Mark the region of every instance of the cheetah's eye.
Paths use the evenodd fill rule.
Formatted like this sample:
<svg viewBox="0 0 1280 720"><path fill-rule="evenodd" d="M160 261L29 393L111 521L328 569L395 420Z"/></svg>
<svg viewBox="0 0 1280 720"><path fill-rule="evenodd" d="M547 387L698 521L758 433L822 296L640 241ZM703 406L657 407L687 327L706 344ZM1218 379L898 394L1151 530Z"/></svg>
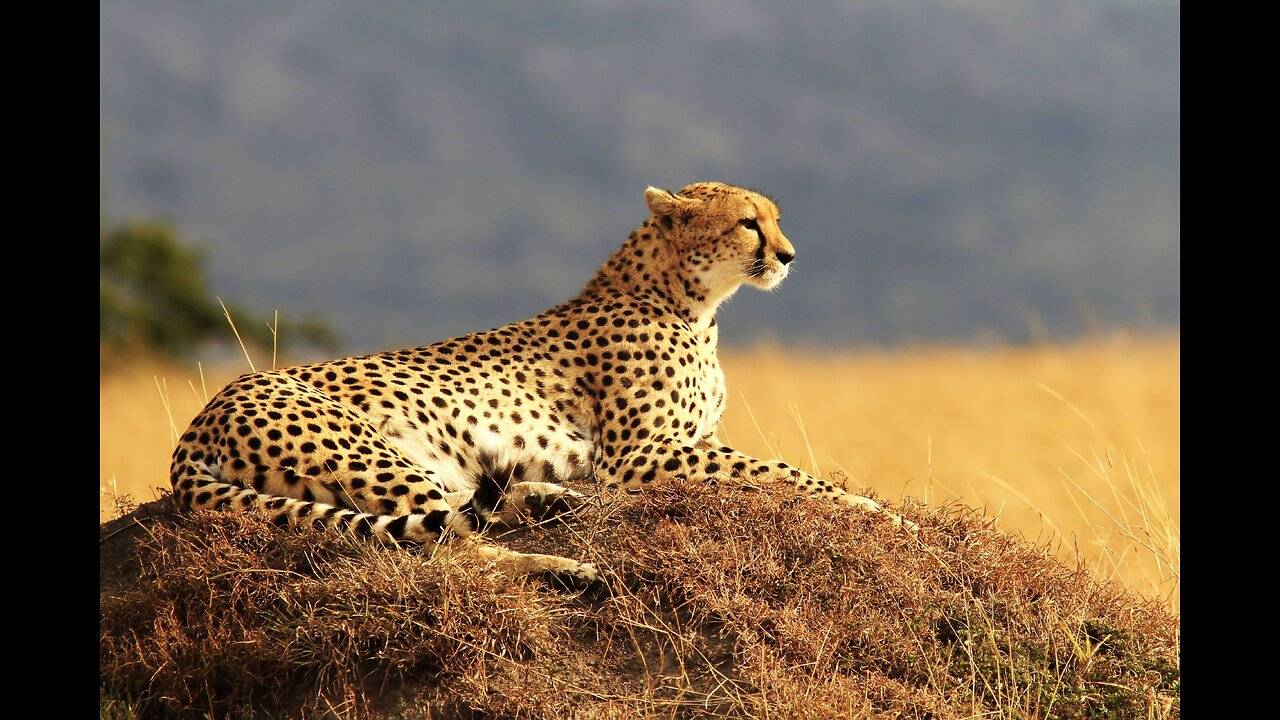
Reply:
<svg viewBox="0 0 1280 720"><path fill-rule="evenodd" d="M744 218L739 221L740 225L751 231L759 233L760 229L756 218Z"/></svg>

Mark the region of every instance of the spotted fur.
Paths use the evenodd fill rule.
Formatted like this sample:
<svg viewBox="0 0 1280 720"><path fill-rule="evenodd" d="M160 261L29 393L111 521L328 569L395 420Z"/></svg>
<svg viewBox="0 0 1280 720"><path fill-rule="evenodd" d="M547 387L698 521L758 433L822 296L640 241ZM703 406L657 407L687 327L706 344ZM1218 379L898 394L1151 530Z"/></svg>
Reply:
<svg viewBox="0 0 1280 720"><path fill-rule="evenodd" d="M572 511L584 498L558 484L591 477L631 492L676 475L697 481L728 479L759 484L783 481L852 506L883 512L877 504L782 462L760 460L720 444L714 434L726 405L725 379L717 357L716 308L744 284L771 291L785 278L796 250L780 229L778 206L761 193L718 183L696 183L675 193L651 187L644 193L651 215L600 268L578 296L528 320L426 346L243 375L218 393L184 432L172 456L171 479L177 503L190 508L255 508L280 525L306 523L396 541L434 543L448 529L511 573L549 573L573 582L593 582L598 574L590 564L556 556L515 553L483 541L477 532L492 523L515 524Z"/></svg>

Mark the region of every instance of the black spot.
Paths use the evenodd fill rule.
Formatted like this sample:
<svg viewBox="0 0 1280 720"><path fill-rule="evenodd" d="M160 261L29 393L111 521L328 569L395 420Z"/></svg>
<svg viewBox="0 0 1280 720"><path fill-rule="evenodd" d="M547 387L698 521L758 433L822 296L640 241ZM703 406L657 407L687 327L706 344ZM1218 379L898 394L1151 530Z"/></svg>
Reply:
<svg viewBox="0 0 1280 720"><path fill-rule="evenodd" d="M409 517L408 515L402 515L389 522L385 527L386 532L392 537L396 539L404 539L405 530Z"/></svg>
<svg viewBox="0 0 1280 720"><path fill-rule="evenodd" d="M368 537L372 535L374 526L372 516L365 514L361 514L354 519L351 523L351 530L361 537Z"/></svg>
<svg viewBox="0 0 1280 720"><path fill-rule="evenodd" d="M426 514L423 521L424 528L431 532L438 534L442 532L450 511L446 510L436 510Z"/></svg>

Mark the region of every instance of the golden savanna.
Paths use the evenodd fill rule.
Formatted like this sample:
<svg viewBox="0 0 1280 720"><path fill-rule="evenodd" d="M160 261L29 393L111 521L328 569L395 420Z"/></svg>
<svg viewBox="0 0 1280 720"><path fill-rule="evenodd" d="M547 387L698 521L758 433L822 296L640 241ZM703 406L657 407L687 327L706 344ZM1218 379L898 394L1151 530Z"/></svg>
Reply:
<svg viewBox="0 0 1280 720"><path fill-rule="evenodd" d="M852 490L868 489L890 503L905 494L935 504L957 501L984 509L1003 528L1045 545L1067 563L1085 562L1103 577L1114 578L1178 611L1180 484L1180 345L1177 337L1139 338L1120 334L1067 345L978 348L923 347L909 349L842 351L763 347L720 352L730 394L720 436L734 447L759 457L777 457L824 476L844 477ZM248 367L243 360L210 368L138 365L100 378L100 511L103 521L114 516L117 495L148 501L167 483L168 464L175 433L184 428L210 395ZM271 358L254 358L259 369Z"/></svg>

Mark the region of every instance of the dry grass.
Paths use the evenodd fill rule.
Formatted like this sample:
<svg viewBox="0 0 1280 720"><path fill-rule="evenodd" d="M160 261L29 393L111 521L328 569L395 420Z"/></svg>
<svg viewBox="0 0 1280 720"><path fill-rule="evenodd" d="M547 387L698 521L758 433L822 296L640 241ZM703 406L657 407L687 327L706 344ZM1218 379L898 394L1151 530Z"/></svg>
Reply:
<svg viewBox="0 0 1280 720"><path fill-rule="evenodd" d="M898 508L923 528L917 537L875 517L802 496L791 487L760 491L702 485L668 486L590 509L570 526L524 530L502 540L518 550L556 548L604 567L607 586L583 596L565 595L530 581L510 582L462 554L423 563L421 548L380 548L313 531L277 528L252 515L206 512L177 517L167 503L104 527L102 548L101 701L104 716L186 717L501 718L1039 718L1176 718L1180 716L1180 621L1167 610L994 528L992 519L959 504L928 508L908 499Z"/></svg>
<svg viewBox="0 0 1280 720"><path fill-rule="evenodd" d="M1088 562L1098 573L1159 597L1175 611L1179 607L1180 469L1180 349L1177 337L1135 340L1121 335L1069 346L981 349L937 348L884 352L796 355L765 350L723 358L732 400L724 422L724 438L747 452L787 458L823 472L844 472L852 488L870 487L890 497L909 495L931 504L956 498L998 517L1000 528L1059 545L1063 558Z"/></svg>
<svg viewBox="0 0 1280 720"><path fill-rule="evenodd" d="M889 498L910 496L935 505L955 498L997 517L999 527L1051 546L1068 562L1086 561L1103 578L1116 578L1178 610L1180 486L1180 352L1178 338L1132 340L1115 336L1104 341L1020 349L929 349L856 353L752 351L723 353L731 396L722 436L740 449L766 457L780 457L825 473L842 471L854 488L870 488ZM129 495L141 501L154 498L153 488L165 485L174 425L180 431L212 391L246 368L239 365L206 371L145 368L103 378L100 387L100 508L102 520L117 515L114 496Z"/></svg>

